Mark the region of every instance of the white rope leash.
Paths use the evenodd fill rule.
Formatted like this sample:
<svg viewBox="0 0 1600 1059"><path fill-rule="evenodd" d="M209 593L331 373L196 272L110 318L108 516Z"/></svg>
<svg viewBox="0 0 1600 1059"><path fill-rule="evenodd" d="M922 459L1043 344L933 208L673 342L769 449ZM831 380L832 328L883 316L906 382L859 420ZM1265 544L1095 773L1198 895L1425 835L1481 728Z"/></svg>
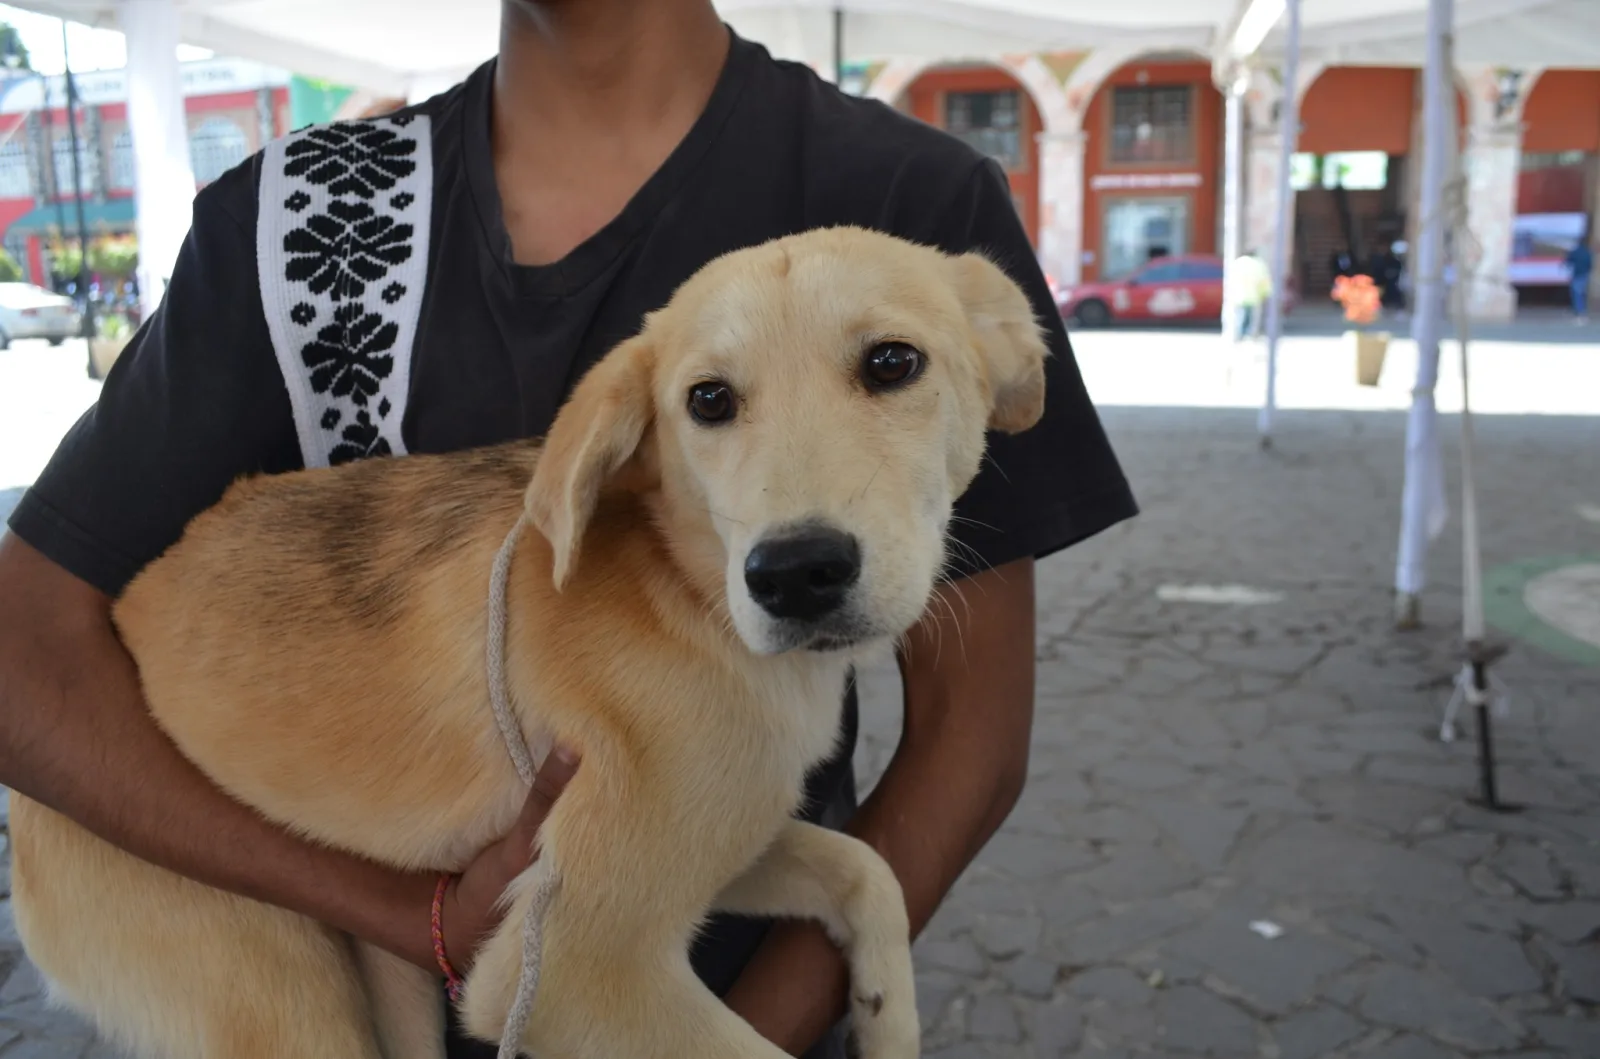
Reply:
<svg viewBox="0 0 1600 1059"><path fill-rule="evenodd" d="M511 709L509 686L505 671L509 571L517 541L527 523L526 516L521 516L506 536L493 561L488 605L487 656L487 679L491 706L507 750L522 782L531 787L535 777L535 766L519 725Z"/></svg>
<svg viewBox="0 0 1600 1059"><path fill-rule="evenodd" d="M487 677L491 706L505 745L520 779L531 788L535 777L535 762L511 707L509 684L505 671L509 572L516 544L527 523L525 514L517 520L498 550L492 566L488 605L487 654ZM553 867L543 866L523 923L521 967L512 1006L508 1014L496 1059L518 1059L520 1043L530 1017L540 976L542 951L542 923L558 885Z"/></svg>

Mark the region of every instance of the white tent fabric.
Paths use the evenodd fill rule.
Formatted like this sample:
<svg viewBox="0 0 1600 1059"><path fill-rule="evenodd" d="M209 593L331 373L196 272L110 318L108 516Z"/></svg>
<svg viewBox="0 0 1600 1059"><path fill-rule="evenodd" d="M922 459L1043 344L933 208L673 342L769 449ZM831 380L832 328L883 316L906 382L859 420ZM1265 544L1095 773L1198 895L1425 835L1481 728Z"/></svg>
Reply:
<svg viewBox="0 0 1600 1059"><path fill-rule="evenodd" d="M1217 51L1252 4L1247 0L846 0L716 0L718 9L738 31L783 55L832 69L834 10L843 12L843 57L848 63L904 58L957 61L1052 50L1076 50L1147 37L1154 48ZM449 84L494 53L501 0L307 0L172 0L184 42L389 95L413 97ZM1457 61L1600 66L1600 3L1595 0L1457 0ZM1303 0L1303 52L1310 60L1370 64L1422 64L1427 0ZM129 0L19 0L18 7L116 29ZM1268 36L1262 50L1268 62L1281 56L1282 27Z"/></svg>
<svg viewBox="0 0 1600 1059"><path fill-rule="evenodd" d="M1600 3L1595 0L1454 0L1452 60L1459 65L1493 64L1510 66L1585 67L1600 65ZM1304 0L1302 54L1309 59L1330 64L1422 66L1427 52L1428 0ZM1281 57L1285 36L1281 26L1266 42L1262 55L1271 61Z"/></svg>
<svg viewBox="0 0 1600 1059"><path fill-rule="evenodd" d="M839 0L717 0L718 11L743 35L767 44L775 53L832 69L834 11L844 14L844 59L849 62L899 58L946 60L1086 47L1145 34L1167 46L1208 47L1241 0L1144 0L1114 5L1092 0ZM459 0L444 6L433 0L172 0L181 21L183 42L389 95L413 97L452 83L495 52L501 0ZM22 0L15 6L102 27L118 28L125 0Z"/></svg>

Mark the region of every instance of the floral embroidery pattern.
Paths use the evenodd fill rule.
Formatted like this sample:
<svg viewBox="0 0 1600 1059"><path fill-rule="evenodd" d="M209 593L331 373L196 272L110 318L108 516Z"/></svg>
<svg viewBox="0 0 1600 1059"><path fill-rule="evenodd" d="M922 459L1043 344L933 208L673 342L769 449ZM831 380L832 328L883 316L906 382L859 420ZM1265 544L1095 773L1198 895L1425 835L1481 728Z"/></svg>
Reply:
<svg viewBox="0 0 1600 1059"><path fill-rule="evenodd" d="M364 295L367 283L383 279L393 267L411 258L412 225L398 223L391 217L377 214L369 204L334 200L326 212L310 216L303 227L292 229L285 238L284 248L290 255L286 276L292 281L307 281L311 291L318 294L331 292L335 301Z"/></svg>
<svg viewBox="0 0 1600 1059"><path fill-rule="evenodd" d="M279 349L280 364L297 378L303 399L299 430L307 464L325 459L330 465L404 451L395 404L403 405L409 370L407 363L417 308L409 294L425 279L426 211L411 210L431 181L427 155L428 124L405 117L317 126L292 135L277 153L275 204L281 204L280 222L269 239L277 284L285 285L279 310L295 326Z"/></svg>
<svg viewBox="0 0 1600 1059"><path fill-rule="evenodd" d="M392 371L394 357L390 354L398 334L398 325L374 313L367 313L361 303L346 303L336 311L334 322L321 328L316 339L305 346L301 353L306 367L312 369L311 381L314 392L328 393L335 398L349 397L354 404L364 407L379 392L380 384Z"/></svg>
<svg viewBox="0 0 1600 1059"><path fill-rule="evenodd" d="M303 176L313 184L326 185L333 196L355 195L366 200L393 188L397 182L415 171L416 163L412 158L417 148L416 141L375 123L344 123L313 128L288 148L286 174L292 177Z"/></svg>

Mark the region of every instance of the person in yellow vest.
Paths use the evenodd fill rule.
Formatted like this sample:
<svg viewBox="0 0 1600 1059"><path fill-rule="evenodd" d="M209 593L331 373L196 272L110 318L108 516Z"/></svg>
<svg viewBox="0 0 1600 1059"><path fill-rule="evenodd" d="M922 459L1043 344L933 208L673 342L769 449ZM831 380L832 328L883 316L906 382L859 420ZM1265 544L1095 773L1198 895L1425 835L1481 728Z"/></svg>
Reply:
<svg viewBox="0 0 1600 1059"><path fill-rule="evenodd" d="M1232 337L1236 343L1260 334L1265 304L1272 291L1272 282L1270 272L1255 250L1251 249L1242 254L1232 262L1226 277L1226 303L1233 308Z"/></svg>

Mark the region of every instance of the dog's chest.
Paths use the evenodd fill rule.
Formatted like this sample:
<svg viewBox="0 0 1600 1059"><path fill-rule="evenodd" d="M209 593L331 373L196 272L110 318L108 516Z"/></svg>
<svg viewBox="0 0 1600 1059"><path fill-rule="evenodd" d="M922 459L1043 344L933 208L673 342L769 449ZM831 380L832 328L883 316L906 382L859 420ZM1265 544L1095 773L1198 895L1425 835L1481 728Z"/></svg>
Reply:
<svg viewBox="0 0 1600 1059"><path fill-rule="evenodd" d="M762 744L763 753L797 800L800 794L799 787L807 770L827 758L838 745L848 666L831 660L798 659L755 682L751 690L752 743Z"/></svg>

